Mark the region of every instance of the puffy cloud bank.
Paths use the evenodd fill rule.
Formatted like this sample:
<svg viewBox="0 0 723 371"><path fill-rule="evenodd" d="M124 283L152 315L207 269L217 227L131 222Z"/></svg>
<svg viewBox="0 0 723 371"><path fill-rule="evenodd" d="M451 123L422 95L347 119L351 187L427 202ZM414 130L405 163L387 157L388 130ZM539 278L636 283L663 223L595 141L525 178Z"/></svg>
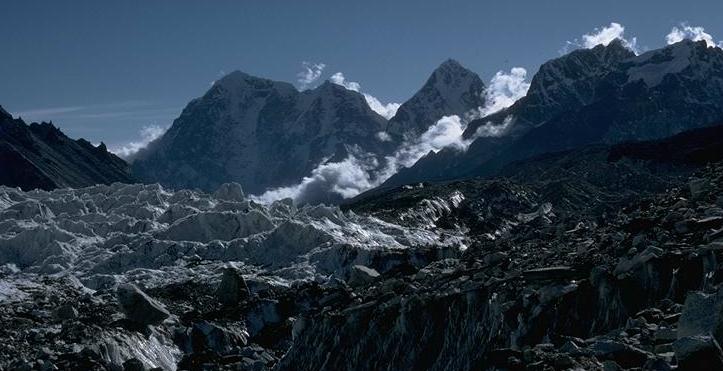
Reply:
<svg viewBox="0 0 723 371"><path fill-rule="evenodd" d="M517 67L512 69L509 74L500 71L492 79L485 93L487 98L486 105L468 113L462 118L456 115L443 117L418 137L402 143L394 153L381 159L372 154L363 152L358 148L351 148L347 157L341 162L323 162L298 184L269 190L260 195L250 197L257 201L265 203L289 197L298 203L314 203L332 199L329 195L333 194L340 198L350 198L381 184L403 168L410 167L423 157L431 152L435 153L445 149L459 151L465 151L474 140L480 137L499 136L503 135L512 122L512 117L507 117L501 125L490 122L479 127L471 138L465 139L463 135L468 123L472 120L496 112L509 106L524 95L529 87L529 83L525 81L526 75L525 69ZM331 81L356 91L360 88L358 83L346 81L341 73L333 75ZM384 140L386 133L380 133L379 140Z"/></svg>
<svg viewBox="0 0 723 371"><path fill-rule="evenodd" d="M357 82L347 81L343 73L337 72L330 77L329 81L338 85L344 86L346 89L361 93L372 110L376 112L387 119L391 119L396 113L400 106L400 103L392 103L384 104L377 98L367 93L363 93L361 90L361 85Z"/></svg>
<svg viewBox="0 0 723 371"><path fill-rule="evenodd" d="M298 79L297 80L301 88L301 89L305 89L315 82L321 77L322 73L326 66L324 63L311 63L306 61L302 63L302 71L297 74Z"/></svg>
<svg viewBox="0 0 723 371"><path fill-rule="evenodd" d="M151 125L145 126L140 130L140 139L112 149L110 151L122 158L129 160L140 150L148 146L148 144L162 136L167 131L168 127L163 127L156 125Z"/></svg>
<svg viewBox="0 0 723 371"><path fill-rule="evenodd" d="M678 26L672 28L671 32L666 37L666 41L668 45L679 42L685 39L689 39L693 41L705 41L708 47L719 47L723 48L723 41L721 41L716 44L712 35L706 32L704 28L699 26L690 26L684 23L683 23Z"/></svg>
<svg viewBox="0 0 723 371"><path fill-rule="evenodd" d="M606 46L615 39L620 39L625 47L638 54L640 51L637 45L637 38L633 37L629 39L625 37L625 27L619 23L611 22L608 26L604 26L594 29L592 32L582 35L580 39L576 39L572 41L567 41L566 45L561 51L563 54L575 49L582 48L590 49L601 44Z"/></svg>
<svg viewBox="0 0 723 371"><path fill-rule="evenodd" d="M260 203L269 203L280 199L291 198L297 203L317 203L333 199L335 194L337 198L349 198L357 195L365 190L373 187L377 184L372 178L371 171L379 165L374 155L362 152L357 148L351 148L352 152L345 160L338 162L323 162L313 170L310 176L304 178L296 185L271 189L258 196L251 195L250 198Z"/></svg>
<svg viewBox="0 0 723 371"><path fill-rule="evenodd" d="M513 67L508 74L500 70L493 76L485 91L485 106L480 108L477 113L478 117L484 117L510 106L519 99L525 96L531 84L526 80L527 76L527 70L521 67Z"/></svg>

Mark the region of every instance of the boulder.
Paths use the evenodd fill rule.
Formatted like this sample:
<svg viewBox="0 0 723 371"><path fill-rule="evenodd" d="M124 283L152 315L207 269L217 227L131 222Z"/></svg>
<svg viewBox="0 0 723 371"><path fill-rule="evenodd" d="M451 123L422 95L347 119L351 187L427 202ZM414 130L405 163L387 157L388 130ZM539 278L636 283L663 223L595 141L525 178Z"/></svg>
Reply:
<svg viewBox="0 0 723 371"><path fill-rule="evenodd" d="M146 368L142 362L136 358L131 358L123 363L123 371L146 371Z"/></svg>
<svg viewBox="0 0 723 371"><path fill-rule="evenodd" d="M78 311L70 304L65 304L58 307L55 311L55 317L61 320L69 320L74 319L78 317Z"/></svg>
<svg viewBox="0 0 723 371"><path fill-rule="evenodd" d="M193 324L187 336L177 336L176 339L179 345L188 352L200 352L206 350L210 350L222 354L227 353L237 346L242 346L247 344L248 334L244 328L233 325L226 327L207 321L201 321Z"/></svg>
<svg viewBox="0 0 723 371"><path fill-rule="evenodd" d="M712 186L708 179L695 178L690 180L688 184L690 193L692 199L698 199L702 197L711 190Z"/></svg>
<svg viewBox="0 0 723 371"><path fill-rule="evenodd" d="M702 292L695 292L689 293L685 301L684 307L680 318L678 322L678 339L692 336L703 335L712 335L720 343L723 338L723 287L716 293L710 294L706 294Z"/></svg>
<svg viewBox="0 0 723 371"><path fill-rule="evenodd" d="M591 347L591 349L597 358L604 360L611 360L624 368L642 367L648 359L652 355L640 349L620 342L609 340L602 340L594 343Z"/></svg>
<svg viewBox="0 0 723 371"><path fill-rule="evenodd" d="M713 336L698 335L694 336L682 337L673 343L674 352L679 365L678 370L682 371L691 370L723 370L723 352L720 346Z"/></svg>
<svg viewBox="0 0 723 371"><path fill-rule="evenodd" d="M151 298L134 285L130 284L122 284L117 289L116 295L122 310L129 321L144 325L152 325L159 324L170 315L163 305Z"/></svg>
<svg viewBox="0 0 723 371"><path fill-rule="evenodd" d="M221 281L216 291L216 296L219 302L225 305L235 305L249 297L249 289L243 277L238 270L232 267L224 268Z"/></svg>
<svg viewBox="0 0 723 371"><path fill-rule="evenodd" d="M377 271L371 268L361 265L353 265L350 272L350 277L347 283L352 286L360 286L368 284L374 281L380 275Z"/></svg>
<svg viewBox="0 0 723 371"><path fill-rule="evenodd" d="M642 266L651 260L662 257L664 253L664 251L658 247L650 246L643 251L635 255L631 259L622 258L618 263L613 273L614 275L619 276L636 269Z"/></svg>

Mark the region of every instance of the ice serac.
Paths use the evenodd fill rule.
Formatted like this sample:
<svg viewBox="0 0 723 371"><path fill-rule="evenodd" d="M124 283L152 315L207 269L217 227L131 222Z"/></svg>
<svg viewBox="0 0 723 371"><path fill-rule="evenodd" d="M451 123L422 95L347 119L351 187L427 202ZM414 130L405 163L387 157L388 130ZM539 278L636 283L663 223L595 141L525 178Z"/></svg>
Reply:
<svg viewBox="0 0 723 371"><path fill-rule="evenodd" d="M259 193L271 187L284 186L297 183L323 161L334 159L342 159L354 148L363 152L383 153L389 150L388 145L374 136L385 128L386 120L370 109L362 95L326 81L317 88L300 92L291 84L256 77L236 71L217 81L204 96L190 102L165 135L139 154L132 166L134 174L146 181L157 182L175 188L199 188L214 192L222 183L237 182L248 193Z"/></svg>
<svg viewBox="0 0 723 371"><path fill-rule="evenodd" d="M394 137L401 138L405 136L413 137L423 133L438 120L444 116L453 115L462 115L484 105L484 84L478 75L462 66L459 62L449 59L443 63L434 71L420 90L410 99L401 105L395 116L388 122L386 132Z"/></svg>
<svg viewBox="0 0 723 371"><path fill-rule="evenodd" d="M0 185L19 187L25 190L36 189L48 190L61 187L79 187L116 182L133 182L129 167L124 161L108 151L103 143L96 147L84 139L74 140L69 138L51 123L34 123L27 125L21 118L15 119L6 111L0 106L0 177Z"/></svg>

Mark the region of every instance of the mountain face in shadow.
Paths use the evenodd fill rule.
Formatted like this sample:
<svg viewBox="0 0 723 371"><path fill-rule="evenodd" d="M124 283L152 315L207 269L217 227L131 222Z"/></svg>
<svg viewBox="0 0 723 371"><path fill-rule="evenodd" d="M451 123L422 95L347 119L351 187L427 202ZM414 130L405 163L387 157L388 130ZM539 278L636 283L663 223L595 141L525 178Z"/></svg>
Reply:
<svg viewBox="0 0 723 371"><path fill-rule="evenodd" d="M0 184L12 187L19 187L24 190L38 189L49 190L56 188L69 187L75 188L117 182L129 183L134 181L127 163L108 151L103 143L96 147L84 139L73 140L67 137L57 128L50 123L33 123L28 125L21 119L15 119L0 107L0 163L2 167L0 174Z"/></svg>

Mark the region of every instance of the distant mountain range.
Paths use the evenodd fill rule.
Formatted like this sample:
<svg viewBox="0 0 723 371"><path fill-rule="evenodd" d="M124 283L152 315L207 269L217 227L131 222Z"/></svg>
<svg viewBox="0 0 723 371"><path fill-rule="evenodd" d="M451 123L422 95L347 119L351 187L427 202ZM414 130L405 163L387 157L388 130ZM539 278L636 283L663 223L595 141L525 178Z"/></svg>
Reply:
<svg viewBox="0 0 723 371"><path fill-rule="evenodd" d="M617 41L590 49L581 49L543 64L533 79L527 95L508 108L469 123L464 136L471 139L480 127L505 125L505 119L509 128L503 137L480 137L471 144L465 153L450 149L426 156L410 168L401 171L386 182L385 187L424 181L450 179L491 174L506 163L543 153L570 149L593 143L616 143L628 140L644 140L666 137L690 129L707 126L723 119L723 50L707 46L705 42L684 41L637 56Z"/></svg>
<svg viewBox="0 0 723 371"><path fill-rule="evenodd" d="M131 183L135 181L126 162L109 152L104 144L96 146L83 139L73 140L64 135L61 131L50 123L34 123L27 125L22 119L15 119L0 106L0 185L19 187L24 190L39 189L48 190L65 187L77 188L99 184L109 184L115 182Z"/></svg>
<svg viewBox="0 0 723 371"><path fill-rule="evenodd" d="M577 50L543 64L532 79L528 93L512 105L484 117L479 117L488 100L486 88L480 77L453 60L447 60L435 70L415 95L400 106L395 116L388 120L372 110L361 93L327 81L315 88L302 91L287 83L256 77L236 71L217 81L203 96L190 102L166 133L137 154L131 166L132 178L125 162L84 140L72 141L49 124L24 125L3 112L3 125L2 154L13 170L3 172L3 183L43 189L137 179L147 183L157 182L174 189L195 188L212 191L227 182L238 182L247 193L259 194L270 189L298 184L325 165L362 157L372 159L353 171L366 172L369 178L377 177L371 184L386 188L413 183L492 175L507 164L541 154L572 149L595 143L607 144L662 138L723 120L723 50L687 40L637 56L618 39L605 46ZM378 176L387 161L407 145L421 139L442 117L454 115L461 117L464 145L430 151L411 167L402 168L388 179ZM334 175L339 182L357 182L355 176Z"/></svg>
<svg viewBox="0 0 723 371"><path fill-rule="evenodd" d="M249 193L260 193L272 187L286 186L297 183L321 163L339 161L352 152L381 156L391 153L405 137L417 137L444 115L462 114L483 104L484 85L479 77L453 60L448 60L435 70L420 91L400 107L396 115L389 122L370 108L361 94L327 81L316 88L300 92L290 84L256 77L240 72L234 72L217 81L205 95L189 103L164 136L139 153L132 166L134 174L142 180L176 188L197 188L213 190L226 181L239 182Z"/></svg>

